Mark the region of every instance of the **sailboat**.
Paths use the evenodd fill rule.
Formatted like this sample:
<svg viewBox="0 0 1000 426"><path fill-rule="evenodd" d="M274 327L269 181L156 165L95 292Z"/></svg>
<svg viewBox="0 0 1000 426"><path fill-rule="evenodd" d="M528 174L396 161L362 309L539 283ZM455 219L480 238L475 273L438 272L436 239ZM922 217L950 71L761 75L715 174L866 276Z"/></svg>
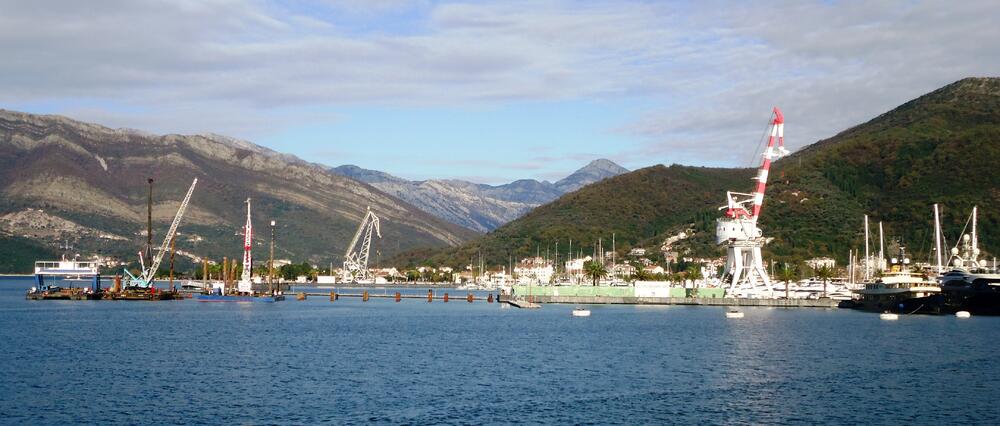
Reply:
<svg viewBox="0 0 1000 426"><path fill-rule="evenodd" d="M245 201L247 209L247 217L244 229L244 243L243 268L241 278L236 289L214 288L211 293L198 295L198 301L203 302L275 302L284 300L284 296L281 292L270 289L265 293L254 292L252 278L252 242L251 199Z"/></svg>

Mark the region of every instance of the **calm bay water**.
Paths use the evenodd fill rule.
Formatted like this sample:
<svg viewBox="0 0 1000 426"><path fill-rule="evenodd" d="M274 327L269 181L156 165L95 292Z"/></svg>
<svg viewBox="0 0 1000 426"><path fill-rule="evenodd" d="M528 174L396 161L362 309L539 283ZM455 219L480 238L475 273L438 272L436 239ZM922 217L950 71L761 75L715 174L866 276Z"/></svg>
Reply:
<svg viewBox="0 0 1000 426"><path fill-rule="evenodd" d="M1000 318L904 317L897 322L880 321L877 315L843 310L744 309L745 319L726 320L723 308L594 306L591 318L571 318L572 306L548 305L533 311L505 309L496 304L477 303L342 299L331 304L326 298L268 304L198 303L194 301L140 302L25 301L23 295L29 280L0 279L0 423L63 423L290 424L374 422L430 424L535 423L838 423L885 424L1000 423Z"/></svg>

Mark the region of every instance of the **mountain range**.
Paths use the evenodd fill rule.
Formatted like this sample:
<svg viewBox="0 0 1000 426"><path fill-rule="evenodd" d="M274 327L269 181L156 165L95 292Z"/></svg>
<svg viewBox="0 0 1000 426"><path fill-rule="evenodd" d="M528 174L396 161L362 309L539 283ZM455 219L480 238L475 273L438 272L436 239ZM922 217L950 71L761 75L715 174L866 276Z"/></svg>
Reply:
<svg viewBox="0 0 1000 426"><path fill-rule="evenodd" d="M146 177L154 178L154 234L161 238L192 178L201 179L176 244L182 256L239 257L245 198L253 198L257 248L264 249L268 220L277 219L277 257L323 264L339 261L367 206L381 215L384 240L374 254L395 258L384 263L461 265L480 253L493 265L555 248L565 254L570 240L586 253L600 238L622 251L635 246L655 250L665 245L690 256L720 256L722 251L714 243L714 225L727 191L750 192L755 170L656 165L628 173L603 159L556 183L525 180L494 186L454 180L407 181L384 173L347 166L333 169L238 140L216 135L158 135L79 122L63 117L0 110L0 268L21 269L33 258L56 253L59 243L67 240L79 250L132 259L144 240ZM849 249L863 247L861 226L864 213L885 224L887 242L907 246L917 261L930 259L932 203L941 203L948 246L957 241L973 205L980 205L980 244L986 253L1000 252L1000 167L1000 78L967 78L928 93L868 121L806 147L773 164L760 226L771 241L765 248L769 259L789 262L826 254L844 262ZM469 228L488 230L485 236Z"/></svg>
<svg viewBox="0 0 1000 426"><path fill-rule="evenodd" d="M386 243L376 249L388 256L411 248L454 246L478 235L472 230L443 221L374 187L333 173L329 168L236 139L215 135L153 135L133 130L109 128L52 115L35 115L0 109L0 247L3 257L42 249L54 254L64 240L83 253L95 252L131 260L145 241L147 177L154 178L153 196L154 244L158 245L193 178L200 179L176 241L178 252L190 260L195 255L216 258L241 256L246 198L252 198L256 246L263 250L269 240L268 221L277 220L276 257L321 263L339 262L368 206L382 218L382 234Z"/></svg>
<svg viewBox="0 0 1000 426"><path fill-rule="evenodd" d="M593 183L628 172L628 170L607 159L597 159L556 183L526 179L495 186L459 180L436 180L410 181L383 172L365 169L352 165L346 165L334 168L334 172L371 185L384 192L399 198L443 220L482 232L488 232L523 215L538 206L553 201L561 196Z"/></svg>
<svg viewBox="0 0 1000 426"><path fill-rule="evenodd" d="M979 205L979 231L982 250L988 253L1000 253L1000 166L1000 78L967 78L938 89L827 139L810 145L772 164L760 225L771 242L764 247L769 260L796 262L815 256L833 256L843 265L850 249L864 248L862 218L868 213L874 222L883 221L889 246L906 245L915 261L929 261L933 240L932 204L940 203L943 213L943 230L949 248L959 239L973 205ZM725 253L714 241L715 223L727 191L752 192L754 169L714 169L673 165L645 168L596 183L543 206L475 240L455 248L413 251L394 259L394 263L463 265L480 253L490 265L506 264L511 260L558 248L565 258L570 240L587 255L600 238L608 250L613 234L620 253L634 246L650 249L661 262L660 248L669 244L672 250L691 256L721 256ZM796 126L793 118L785 127Z"/></svg>

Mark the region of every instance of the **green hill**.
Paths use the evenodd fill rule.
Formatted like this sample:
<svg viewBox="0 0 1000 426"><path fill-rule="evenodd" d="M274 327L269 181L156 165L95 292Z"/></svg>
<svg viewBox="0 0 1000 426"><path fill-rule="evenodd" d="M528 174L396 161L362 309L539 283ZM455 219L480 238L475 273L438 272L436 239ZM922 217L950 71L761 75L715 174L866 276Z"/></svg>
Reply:
<svg viewBox="0 0 1000 426"><path fill-rule="evenodd" d="M983 250L993 253L1000 251L1000 183L1000 78L972 78L964 79L909 102L870 121L809 146L774 164L761 221L765 236L775 238L766 248L767 257L779 260L797 260L829 254L843 263L850 248L863 247L862 230L863 214L885 222L887 239L898 238L911 249L916 260L928 260L932 241L932 203L941 203L944 211L944 230L950 244L957 238L972 206L979 204ZM396 264L427 264L462 265L481 252L489 264L506 264L509 257L522 257L553 249L557 240L564 257L568 241L572 239L576 248L582 240L588 254L596 238L605 238L605 247L610 249L610 234L615 233L620 253L634 245L657 250L668 236L694 228L695 235L674 246L694 256L720 256L725 253L714 244L714 222L726 190L751 190L753 170L700 168L676 166L653 166L583 188L456 249L410 252L396 259Z"/></svg>
<svg viewBox="0 0 1000 426"><path fill-rule="evenodd" d="M768 248L778 256L799 257L831 253L845 260L848 248L863 246L862 227L864 213L885 222L887 237L899 238L923 259L927 259L932 242L932 203L941 203L944 214L944 232L950 244L958 237L973 205L979 204L983 248L993 253L1000 251L1000 216L994 207L1000 205L1000 169L996 166L1000 153L1000 78L969 78L954 83L909 102L868 122L812 145L775 164L762 225L768 235L777 238Z"/></svg>
<svg viewBox="0 0 1000 426"><path fill-rule="evenodd" d="M753 171L748 169L729 169L658 165L642 169L587 186L546 205L537 208L528 214L478 239L451 250L411 252L396 260L398 264L415 265L419 264L460 265L481 253L489 264L506 264L511 257L515 259L549 251L554 254L557 241L564 258L572 239L574 252L581 250L590 254L598 238L604 238L604 248L611 250L613 233L617 248L623 252L634 246L659 247L664 231L693 223L701 232L710 227L714 232L714 218L726 188L749 186Z"/></svg>

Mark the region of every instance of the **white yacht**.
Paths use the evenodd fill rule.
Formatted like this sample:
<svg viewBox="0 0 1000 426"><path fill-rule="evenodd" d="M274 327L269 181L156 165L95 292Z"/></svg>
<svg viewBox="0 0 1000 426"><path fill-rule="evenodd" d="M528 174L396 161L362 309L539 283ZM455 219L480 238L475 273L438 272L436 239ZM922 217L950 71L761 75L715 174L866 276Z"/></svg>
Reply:
<svg viewBox="0 0 1000 426"><path fill-rule="evenodd" d="M924 304L913 304L912 300L940 294L941 288L939 284L923 275L912 272L909 268L910 261L905 255L905 249L900 246L900 258L891 260L890 271L884 274L873 282L865 283L863 288L856 291L859 297L857 308L879 312L890 311L908 313L930 313L932 306Z"/></svg>

